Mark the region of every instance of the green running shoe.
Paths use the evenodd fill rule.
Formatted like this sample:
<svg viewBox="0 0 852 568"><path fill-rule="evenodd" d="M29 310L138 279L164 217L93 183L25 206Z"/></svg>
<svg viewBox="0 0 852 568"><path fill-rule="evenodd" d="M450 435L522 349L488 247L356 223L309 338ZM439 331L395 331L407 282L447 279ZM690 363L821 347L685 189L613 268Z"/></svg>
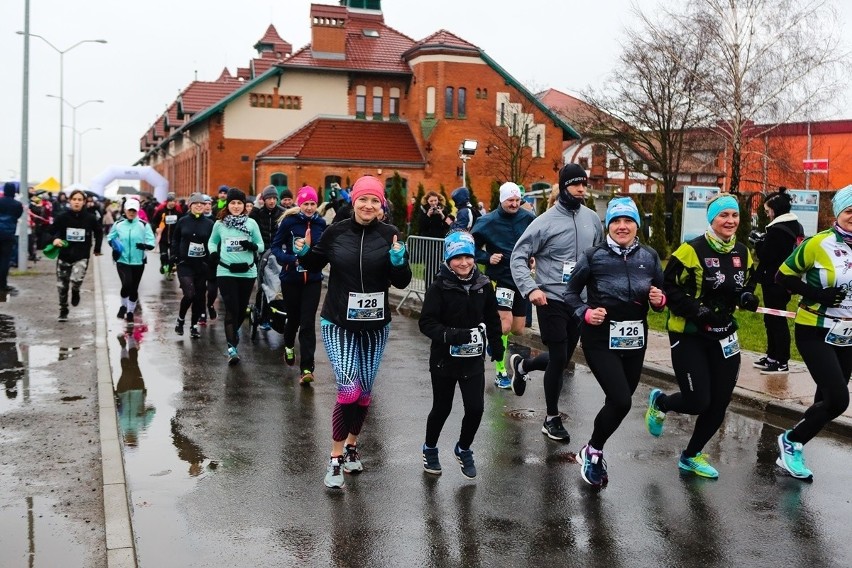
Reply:
<svg viewBox="0 0 852 568"><path fill-rule="evenodd" d="M713 479L718 478L718 471L708 463L706 455L699 453L695 456L691 458L682 453L680 457L678 465L680 469L693 473L698 476Z"/></svg>
<svg viewBox="0 0 852 568"><path fill-rule="evenodd" d="M782 468L791 476L797 479L806 480L813 480L813 473L805 465L803 453L803 444L798 442L790 442L787 436L789 431L783 433L778 437L779 455L775 463Z"/></svg>
<svg viewBox="0 0 852 568"><path fill-rule="evenodd" d="M651 390L649 397L649 403L645 415L645 421L647 429L651 435L657 437L661 436L666 415L665 413L659 410L656 405L657 398L662 394L661 390L656 388Z"/></svg>

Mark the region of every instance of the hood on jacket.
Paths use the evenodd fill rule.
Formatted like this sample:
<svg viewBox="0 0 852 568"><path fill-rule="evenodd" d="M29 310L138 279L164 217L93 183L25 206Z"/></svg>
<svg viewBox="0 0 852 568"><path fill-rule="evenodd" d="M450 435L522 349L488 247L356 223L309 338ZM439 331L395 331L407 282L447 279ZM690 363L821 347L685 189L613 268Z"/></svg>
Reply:
<svg viewBox="0 0 852 568"><path fill-rule="evenodd" d="M457 208L461 208L465 206L469 203L470 199L470 195L469 190L465 187L460 187L451 192L451 198L454 202Z"/></svg>

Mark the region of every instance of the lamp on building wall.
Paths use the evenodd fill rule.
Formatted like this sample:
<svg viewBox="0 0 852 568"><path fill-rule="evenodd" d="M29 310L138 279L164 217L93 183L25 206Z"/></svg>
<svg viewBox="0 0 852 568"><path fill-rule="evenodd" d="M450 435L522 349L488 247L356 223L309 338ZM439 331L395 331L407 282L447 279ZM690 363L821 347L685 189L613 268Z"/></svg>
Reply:
<svg viewBox="0 0 852 568"><path fill-rule="evenodd" d="M470 139L466 139L460 144L458 154L459 158L462 162L462 168L461 177L463 186L466 185L466 164L469 159L474 156L479 143L475 140Z"/></svg>

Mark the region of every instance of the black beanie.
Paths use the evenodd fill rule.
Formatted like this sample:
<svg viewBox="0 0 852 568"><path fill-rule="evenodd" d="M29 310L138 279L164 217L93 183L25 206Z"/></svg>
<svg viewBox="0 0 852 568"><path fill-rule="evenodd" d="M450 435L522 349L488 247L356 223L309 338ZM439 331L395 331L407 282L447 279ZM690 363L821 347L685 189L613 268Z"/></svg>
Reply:
<svg viewBox="0 0 852 568"><path fill-rule="evenodd" d="M292 191L288 189L284 189L281 193L280 197L281 199L288 198L292 199L293 195Z"/></svg>
<svg viewBox="0 0 852 568"><path fill-rule="evenodd" d="M244 192L237 188L233 187L228 190L226 198L226 203L230 203L230 202L235 200L240 201L244 204L246 203L246 196Z"/></svg>
<svg viewBox="0 0 852 568"><path fill-rule="evenodd" d="M559 171L559 184L558 199L561 204L569 209L578 209L581 204L580 200L570 194L567 187L580 183L587 183L588 177L584 168L577 164L572 163L568 163Z"/></svg>
<svg viewBox="0 0 852 568"><path fill-rule="evenodd" d="M5 182L3 189L3 195L6 197L14 197L16 193L16 188L13 182Z"/></svg>

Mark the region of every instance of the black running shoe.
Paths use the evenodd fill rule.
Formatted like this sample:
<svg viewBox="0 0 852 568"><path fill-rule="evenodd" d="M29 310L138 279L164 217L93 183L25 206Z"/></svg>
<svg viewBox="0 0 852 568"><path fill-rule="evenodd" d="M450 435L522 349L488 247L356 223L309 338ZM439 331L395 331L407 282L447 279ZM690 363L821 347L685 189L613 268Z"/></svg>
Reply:
<svg viewBox="0 0 852 568"><path fill-rule="evenodd" d="M200 331L197 325L192 325L190 328L190 337L193 339L199 339L201 336Z"/></svg>
<svg viewBox="0 0 852 568"><path fill-rule="evenodd" d="M563 426L561 419L562 418L558 416L550 420L545 421L542 427L542 432L551 439L554 440L567 443L570 441L570 436L566 429Z"/></svg>
<svg viewBox="0 0 852 568"><path fill-rule="evenodd" d="M214 307L215 306L210 305L209 307L208 305L208 316L209 320L215 320L217 317L217 313Z"/></svg>
<svg viewBox="0 0 852 568"><path fill-rule="evenodd" d="M516 396L521 396L525 393L526 383L529 379L529 376L520 372L519 367L524 358L519 354L513 354L510 358L510 363L509 367L512 379L511 382L511 386L512 390Z"/></svg>
<svg viewBox="0 0 852 568"><path fill-rule="evenodd" d="M469 479L475 479L477 472L473 455L472 449L462 450L457 444L454 449L454 453L460 465L462 474Z"/></svg>
<svg viewBox="0 0 852 568"><path fill-rule="evenodd" d="M761 369L761 370L766 368L768 363L768 356L764 356L759 359L758 360L753 362L753 367L756 368Z"/></svg>
<svg viewBox="0 0 852 568"><path fill-rule="evenodd" d="M185 320L180 318L177 318L175 328L174 328L177 335L182 336L184 335L184 328Z"/></svg>
<svg viewBox="0 0 852 568"><path fill-rule="evenodd" d="M775 374L785 374L789 373L789 367L787 363L783 363L778 361L767 361L766 366L761 369L760 374L768 375Z"/></svg>
<svg viewBox="0 0 852 568"><path fill-rule="evenodd" d="M72 289L71 292L71 305L74 306L78 306L80 302L80 291L77 289Z"/></svg>
<svg viewBox="0 0 852 568"><path fill-rule="evenodd" d="M68 319L69 310L66 308L62 308L61 310L60 308L60 313L57 320L59 322L66 322Z"/></svg>
<svg viewBox="0 0 852 568"><path fill-rule="evenodd" d="M125 316L126 323L129 325L133 325L134 321L134 314L132 311L128 311Z"/></svg>
<svg viewBox="0 0 852 568"><path fill-rule="evenodd" d="M441 465L439 459L439 452L438 448L427 448L424 443L422 450L424 469L428 474L441 475L442 471Z"/></svg>
<svg viewBox="0 0 852 568"><path fill-rule="evenodd" d="M126 315L127 311L127 310L126 306L122 305L119 310L116 316L120 319L124 319Z"/></svg>

